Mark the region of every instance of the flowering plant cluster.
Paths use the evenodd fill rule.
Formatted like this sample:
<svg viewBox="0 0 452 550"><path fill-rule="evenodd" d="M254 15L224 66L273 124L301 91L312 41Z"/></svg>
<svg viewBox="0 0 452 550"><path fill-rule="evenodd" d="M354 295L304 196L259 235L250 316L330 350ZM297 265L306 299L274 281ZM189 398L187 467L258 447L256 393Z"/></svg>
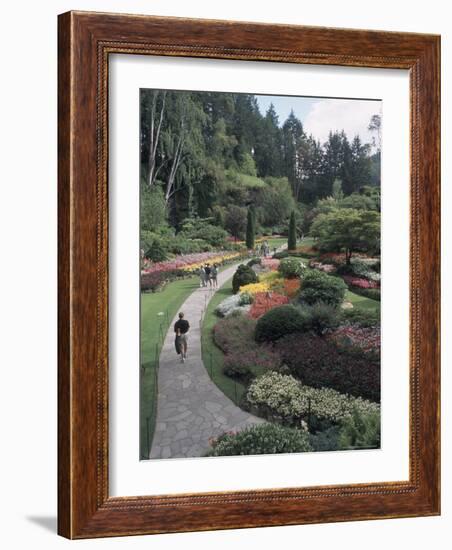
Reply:
<svg viewBox="0 0 452 550"><path fill-rule="evenodd" d="M317 269L326 273L334 273L336 270L336 266L333 264L329 264L311 260L309 264L310 267L313 268Z"/></svg>
<svg viewBox="0 0 452 550"><path fill-rule="evenodd" d="M339 344L356 346L365 351L378 351L380 348L380 327L362 327L355 325L343 325L334 331L330 336L335 341Z"/></svg>
<svg viewBox="0 0 452 550"><path fill-rule="evenodd" d="M176 269L191 273L196 271L207 262L221 264L227 261L239 258L242 255L238 252L204 252L200 253L196 253L176 256L174 259L157 263L150 262L147 267L141 273L153 273L174 270Z"/></svg>
<svg viewBox="0 0 452 550"><path fill-rule="evenodd" d="M312 415L321 420L326 420L337 423L352 416L355 410L360 414L379 413L381 407L377 404L358 397L352 397L346 394L342 394L330 388L323 388L317 389L304 385L292 376L269 371L252 382L247 391L247 399L249 403L261 409L263 413L275 414L290 422L305 419Z"/></svg>
<svg viewBox="0 0 452 550"><path fill-rule="evenodd" d="M364 278L351 276L349 275L344 275L343 278L346 283L350 286L365 289L376 289L380 286L378 281L372 281Z"/></svg>
<svg viewBox="0 0 452 550"><path fill-rule="evenodd" d="M284 281L283 290L284 294L289 298L294 298L300 289L301 283L302 282L298 279L285 279Z"/></svg>
<svg viewBox="0 0 452 550"><path fill-rule="evenodd" d="M265 293L269 291L270 289L270 283L264 281L264 282L251 283L240 287L239 293L245 293L253 296L257 294L258 293Z"/></svg>
<svg viewBox="0 0 452 550"><path fill-rule="evenodd" d="M254 299L253 303L249 312L249 316L254 319L257 319L271 309L280 305L289 303L289 297L276 292L259 292L254 295Z"/></svg>
<svg viewBox="0 0 452 550"><path fill-rule="evenodd" d="M334 265L338 267L345 264L346 262L345 254L341 253L331 252L321 254L318 258L320 262L325 263L329 263Z"/></svg>
<svg viewBox="0 0 452 550"><path fill-rule="evenodd" d="M268 270L274 271L278 269L280 263L280 259L270 258L262 258L261 261L261 265L265 268L270 269Z"/></svg>
<svg viewBox="0 0 452 550"><path fill-rule="evenodd" d="M281 426L274 424L262 423L264 424L248 427L236 433L229 431L216 438L209 439L209 443L213 448L208 451L207 456L227 456L248 455L305 452L312 450L309 440L309 436L305 431Z"/></svg>

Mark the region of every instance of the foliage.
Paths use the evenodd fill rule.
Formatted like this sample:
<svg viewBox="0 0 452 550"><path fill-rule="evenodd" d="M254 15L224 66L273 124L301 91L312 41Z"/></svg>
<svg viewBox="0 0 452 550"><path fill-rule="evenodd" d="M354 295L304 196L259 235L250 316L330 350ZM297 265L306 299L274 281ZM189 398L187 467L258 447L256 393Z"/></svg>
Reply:
<svg viewBox="0 0 452 550"><path fill-rule="evenodd" d="M249 284L258 282L258 278L256 274L252 268L244 264L240 264L235 272L233 277L232 284L233 292L237 293L241 287Z"/></svg>
<svg viewBox="0 0 452 550"><path fill-rule="evenodd" d="M334 306L338 306L342 303L347 287L340 278L331 276L317 270L311 270L303 277L301 289L299 296L299 302L311 305L317 302L323 302Z"/></svg>
<svg viewBox="0 0 452 550"><path fill-rule="evenodd" d="M295 297L298 293L300 289L300 284L301 284L299 279L286 279L284 282L283 291L286 296L291 299Z"/></svg>
<svg viewBox="0 0 452 550"><path fill-rule="evenodd" d="M362 414L371 413L379 414L380 408L378 404L360 398L342 394L330 388L323 388L317 389L303 384L291 375L285 375L275 372L268 372L254 380L249 387L246 396L247 402L258 410L259 414L267 418L280 417L285 424L299 425L302 420L307 422L309 427L316 426L323 422L336 424L351 416L355 410Z"/></svg>
<svg viewBox="0 0 452 550"><path fill-rule="evenodd" d="M171 270L146 273L141 275L141 291L144 292L148 291L155 292L159 290L168 282L184 276L185 274L183 271L177 269Z"/></svg>
<svg viewBox="0 0 452 550"><path fill-rule="evenodd" d="M297 238L296 231L295 213L293 210L290 217L289 227L288 242L288 250L291 251L296 249Z"/></svg>
<svg viewBox="0 0 452 550"><path fill-rule="evenodd" d="M301 277L306 268L305 264L299 259L293 258L288 257L281 260L278 269L282 276L289 279Z"/></svg>
<svg viewBox="0 0 452 550"><path fill-rule="evenodd" d="M255 333L255 338L257 342L273 342L286 335L304 330L305 326L305 320L299 310L290 304L276 307L268 311L261 317L257 321Z"/></svg>
<svg viewBox="0 0 452 550"><path fill-rule="evenodd" d="M305 320L305 331L311 330L320 336L330 329L335 329L340 324L340 314L337 307L331 305L323 302L317 302L312 305L305 305L301 307L301 312Z"/></svg>
<svg viewBox="0 0 452 550"><path fill-rule="evenodd" d="M246 245L247 249L252 250L254 249L255 241L255 216L254 212L252 208L248 208L247 216L246 239Z"/></svg>
<svg viewBox="0 0 452 550"><path fill-rule="evenodd" d="M322 250L339 252L345 249L346 262L350 263L353 252L366 251L374 252L379 251L380 245L380 216L379 212L366 210L360 210L348 208L334 210L326 214L319 214L314 221L311 228L311 235L316 238L319 246Z"/></svg>
<svg viewBox="0 0 452 550"><path fill-rule="evenodd" d="M275 369L280 366L281 362L279 353L266 346L259 346L254 340L254 334L256 322L249 318L242 315L238 316L230 316L221 320L214 326L213 333L214 342L221 349L225 355L224 362L224 373L229 376L248 380L254 376L256 371L261 372L262 370Z"/></svg>
<svg viewBox="0 0 452 550"><path fill-rule="evenodd" d="M229 432L222 435L216 439L211 441L212 448L207 452L206 456L227 456L248 455L271 454L302 452L312 451L308 435L304 430L285 427L267 423L246 428L237 433Z"/></svg>
<svg viewBox="0 0 452 550"><path fill-rule="evenodd" d="M343 278L346 283L350 286L354 288L369 289L375 289L379 287L379 282L370 280L363 278L344 275Z"/></svg>
<svg viewBox="0 0 452 550"><path fill-rule="evenodd" d="M210 217L205 219L199 218L186 218L183 223L178 237L190 240L195 240L199 239L204 241L215 247L223 247L226 241L227 232L223 229L211 223L213 221Z"/></svg>
<svg viewBox="0 0 452 550"><path fill-rule="evenodd" d="M227 207L225 218L225 227L231 234L231 235L237 239L241 239L245 233L247 216L247 212L245 208L232 204Z"/></svg>
<svg viewBox="0 0 452 550"><path fill-rule="evenodd" d="M160 227L166 224L166 205L164 196L162 190L158 187L151 189L144 183L142 183L141 188L140 220L140 229L143 231L156 231Z"/></svg>
<svg viewBox="0 0 452 550"><path fill-rule="evenodd" d="M161 262L167 260L167 254L163 245L160 239L155 239L152 243L147 251L146 250L145 257L148 259L155 262Z"/></svg>
<svg viewBox="0 0 452 550"><path fill-rule="evenodd" d="M303 383L317 388L322 387L332 388L340 392L380 402L380 363L379 354L366 352L354 346L344 346L339 344L332 339L312 334L306 333L304 334L290 335L278 341L277 348L293 375L300 379Z"/></svg>
<svg viewBox="0 0 452 550"><path fill-rule="evenodd" d="M356 325L360 327L376 327L380 325L380 312L376 310L366 310L355 308L352 309L342 310L341 314L343 321L347 322L353 325Z"/></svg>
<svg viewBox="0 0 452 550"><path fill-rule="evenodd" d="M361 448L380 448L380 415L377 411L365 413L363 413L356 409L352 413L349 417L343 420L339 432L338 441L340 449Z"/></svg>
<svg viewBox="0 0 452 550"><path fill-rule="evenodd" d="M376 301L381 301L381 293L379 288L362 288L354 286L352 290L354 293Z"/></svg>

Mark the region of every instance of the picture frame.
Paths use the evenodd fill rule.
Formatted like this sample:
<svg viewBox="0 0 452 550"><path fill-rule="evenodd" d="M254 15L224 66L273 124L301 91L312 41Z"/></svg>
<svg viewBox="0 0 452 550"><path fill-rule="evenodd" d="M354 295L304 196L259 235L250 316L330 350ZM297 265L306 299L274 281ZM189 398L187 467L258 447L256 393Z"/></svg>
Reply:
<svg viewBox="0 0 452 550"><path fill-rule="evenodd" d="M234 22L70 11L59 16L58 63L58 483L58 533L70 539L128 535L437 515L440 511L440 233L440 37L435 35ZM108 111L109 56L113 54L154 55L409 70L410 77L410 423L409 480L361 484L139 496L109 497L108 469L109 459L109 382L108 248L109 226L108 197Z"/></svg>

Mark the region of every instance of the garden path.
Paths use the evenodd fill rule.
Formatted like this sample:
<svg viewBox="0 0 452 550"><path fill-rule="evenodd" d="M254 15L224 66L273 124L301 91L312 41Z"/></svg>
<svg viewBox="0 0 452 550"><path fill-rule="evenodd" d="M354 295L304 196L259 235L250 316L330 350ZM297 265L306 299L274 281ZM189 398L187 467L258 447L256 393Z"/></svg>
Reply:
<svg viewBox="0 0 452 550"><path fill-rule="evenodd" d="M179 357L175 352L173 327L178 317L174 318L167 333L161 350L158 377L158 392L156 424L149 458L174 458L203 456L209 447L209 439L228 431L237 431L251 425L264 423L264 420L247 413L234 404L211 380L203 363L201 349L201 325L203 313L217 289L198 288L186 300L179 310L185 311L185 318L190 322L190 329L187 358L185 363L181 363ZM231 277L239 264L237 263L227 268L218 274L218 289Z"/></svg>

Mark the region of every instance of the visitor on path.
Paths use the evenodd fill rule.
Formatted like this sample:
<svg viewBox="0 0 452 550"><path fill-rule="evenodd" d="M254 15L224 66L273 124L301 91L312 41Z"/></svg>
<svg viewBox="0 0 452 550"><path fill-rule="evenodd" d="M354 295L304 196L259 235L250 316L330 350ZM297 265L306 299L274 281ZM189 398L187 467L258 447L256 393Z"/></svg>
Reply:
<svg viewBox="0 0 452 550"><path fill-rule="evenodd" d="M210 279L211 277L211 282L214 288L218 288L218 268L217 264L214 264L211 270Z"/></svg>
<svg viewBox="0 0 452 550"><path fill-rule="evenodd" d="M210 287L212 287L211 271L213 271L212 270L209 264L206 264L204 269L206 274L206 280L209 284Z"/></svg>
<svg viewBox="0 0 452 550"><path fill-rule="evenodd" d="M200 288L207 287L206 274L205 270L203 266L201 266L198 272L198 273L200 280Z"/></svg>
<svg viewBox="0 0 452 550"><path fill-rule="evenodd" d="M175 344L178 355L181 355L181 362L184 363L186 359L187 355L188 341L188 334L190 326L188 321L184 319L184 313L180 311L178 320L174 326L174 331L176 334Z"/></svg>

